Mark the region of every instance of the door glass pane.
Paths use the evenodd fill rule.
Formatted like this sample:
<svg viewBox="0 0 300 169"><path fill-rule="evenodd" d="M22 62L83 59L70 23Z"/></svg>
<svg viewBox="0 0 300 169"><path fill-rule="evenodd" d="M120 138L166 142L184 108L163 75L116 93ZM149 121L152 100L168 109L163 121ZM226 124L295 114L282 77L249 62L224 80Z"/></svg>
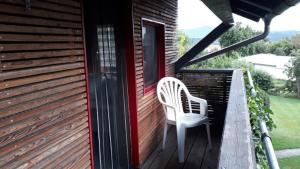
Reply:
<svg viewBox="0 0 300 169"><path fill-rule="evenodd" d="M114 32L114 28L111 26L99 26L97 27L98 43L98 50L100 56L101 66L101 72L106 73L111 73L116 72L116 60L115 45Z"/></svg>

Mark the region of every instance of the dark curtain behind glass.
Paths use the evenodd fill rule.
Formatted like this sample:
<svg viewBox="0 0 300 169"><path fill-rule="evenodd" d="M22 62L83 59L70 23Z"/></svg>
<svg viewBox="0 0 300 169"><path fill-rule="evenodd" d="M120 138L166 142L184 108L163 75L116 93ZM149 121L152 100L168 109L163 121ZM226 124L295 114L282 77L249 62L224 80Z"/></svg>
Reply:
<svg viewBox="0 0 300 169"><path fill-rule="evenodd" d="M149 25L145 25L144 24L142 34L143 32L143 46L144 64L144 81L145 87L146 87L155 83L158 81L158 63L157 58L158 60L157 51L157 47L156 28L153 26Z"/></svg>

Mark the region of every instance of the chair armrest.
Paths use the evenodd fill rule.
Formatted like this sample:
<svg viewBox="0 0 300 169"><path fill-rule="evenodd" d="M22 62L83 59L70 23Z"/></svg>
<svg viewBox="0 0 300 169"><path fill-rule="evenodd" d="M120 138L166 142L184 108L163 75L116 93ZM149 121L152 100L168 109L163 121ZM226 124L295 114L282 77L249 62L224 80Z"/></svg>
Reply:
<svg viewBox="0 0 300 169"><path fill-rule="evenodd" d="M166 112L167 114L167 109L165 107L170 108L174 110L174 115L175 113L174 118L175 116L175 122L177 118L176 115L177 117L176 108L173 106L169 105L165 103L160 103L164 106L165 106L164 109L166 117L167 116Z"/></svg>
<svg viewBox="0 0 300 169"><path fill-rule="evenodd" d="M162 103L163 105L174 110L176 110L174 106L169 105L165 103Z"/></svg>
<svg viewBox="0 0 300 169"><path fill-rule="evenodd" d="M193 101L199 103L200 105L200 114L207 115L208 111L207 113L208 108L207 101L204 99L199 98L191 95L190 93L187 97L188 97L189 101ZM191 110L191 107L190 108Z"/></svg>

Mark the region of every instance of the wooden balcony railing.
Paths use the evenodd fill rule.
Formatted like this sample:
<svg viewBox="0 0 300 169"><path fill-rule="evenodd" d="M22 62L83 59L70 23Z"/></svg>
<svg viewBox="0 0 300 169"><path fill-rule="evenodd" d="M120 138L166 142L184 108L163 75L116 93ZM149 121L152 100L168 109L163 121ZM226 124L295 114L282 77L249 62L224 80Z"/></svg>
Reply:
<svg viewBox="0 0 300 169"><path fill-rule="evenodd" d="M199 127L194 129L188 130L186 144L185 163L178 163L177 152L176 133L174 128L171 129L168 135L167 148L163 150L159 147L150 155L142 167L144 169L171 169L175 168L182 169L192 169L196 168L203 169L208 168L231 169L249 169L256 168L256 163L253 145L251 141L251 130L244 82L242 70L182 70L175 75L185 83L192 95L206 99L208 103L208 114L210 119L212 140L213 147L211 151L207 147L207 140L204 128ZM200 106L195 104L193 110L197 109Z"/></svg>
<svg viewBox="0 0 300 169"><path fill-rule="evenodd" d="M256 164L255 155L252 142L252 134L247 103L246 92L243 75L243 72L240 70L235 70L232 76L232 80L230 90L229 99L225 118L224 127L221 146L219 160L219 169L249 169L256 168Z"/></svg>
<svg viewBox="0 0 300 169"><path fill-rule="evenodd" d="M182 70L177 75L187 86L193 95L206 99L209 105L209 116L211 120L211 125L221 129L219 137L220 141L218 159L218 168L223 169L248 169L256 168L256 162L251 136L251 129L247 104L245 87L242 70Z"/></svg>

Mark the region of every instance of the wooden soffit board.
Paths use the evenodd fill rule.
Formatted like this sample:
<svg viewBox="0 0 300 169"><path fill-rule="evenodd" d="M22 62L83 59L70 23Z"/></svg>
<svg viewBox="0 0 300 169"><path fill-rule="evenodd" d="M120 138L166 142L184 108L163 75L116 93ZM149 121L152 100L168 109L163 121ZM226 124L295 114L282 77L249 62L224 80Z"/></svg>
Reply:
<svg viewBox="0 0 300 169"><path fill-rule="evenodd" d="M233 23L234 21L233 19L231 5L229 0L201 0L217 17L225 23Z"/></svg>

